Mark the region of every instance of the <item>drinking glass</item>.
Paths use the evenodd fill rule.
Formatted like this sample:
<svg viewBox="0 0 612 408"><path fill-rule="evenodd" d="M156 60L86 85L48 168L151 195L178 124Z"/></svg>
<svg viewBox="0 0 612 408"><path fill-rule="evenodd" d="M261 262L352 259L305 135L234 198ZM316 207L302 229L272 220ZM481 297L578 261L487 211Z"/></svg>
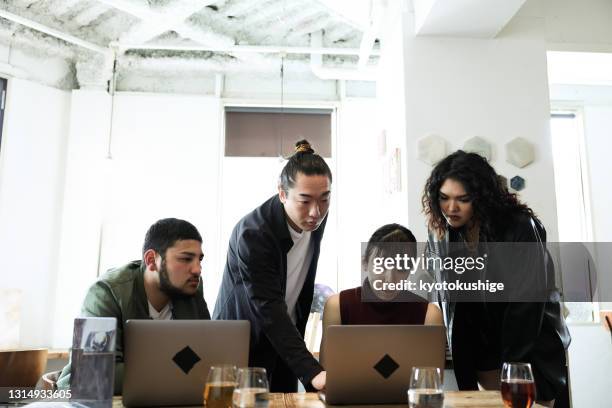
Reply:
<svg viewBox="0 0 612 408"><path fill-rule="evenodd" d="M535 400L535 385L531 367L529 363L515 362L507 362L503 364L501 375L501 392L504 405L509 408L530 408L533 404Z"/></svg>
<svg viewBox="0 0 612 408"><path fill-rule="evenodd" d="M239 368L237 378L237 385L233 393L233 408L264 408L268 406L268 398L269 388L267 374L265 368L254 367L248 368Z"/></svg>
<svg viewBox="0 0 612 408"><path fill-rule="evenodd" d="M436 367L413 367L410 382L410 387L408 391L408 400L409 408L442 408L444 401L440 369Z"/></svg>
<svg viewBox="0 0 612 408"><path fill-rule="evenodd" d="M232 408L232 398L233 392L236 386L236 367L232 365L219 365L210 367L204 391L204 406L207 408Z"/></svg>

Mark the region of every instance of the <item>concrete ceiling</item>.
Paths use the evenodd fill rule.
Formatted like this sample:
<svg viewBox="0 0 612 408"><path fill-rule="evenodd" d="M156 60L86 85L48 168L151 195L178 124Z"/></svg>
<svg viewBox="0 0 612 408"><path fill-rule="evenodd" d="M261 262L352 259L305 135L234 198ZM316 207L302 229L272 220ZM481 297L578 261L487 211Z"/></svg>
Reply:
<svg viewBox="0 0 612 408"><path fill-rule="evenodd" d="M525 0L0 0L0 71L17 77L27 71L33 80L65 89L88 88L107 89L111 77L114 84L126 84L128 78L158 78L161 82L173 78L214 78L220 75L247 75L265 78L278 78L281 62L285 64L287 73L302 80L374 80L378 58L377 41L389 2L403 2L414 11L416 36L428 35L491 38L499 32L522 6Z"/></svg>
<svg viewBox="0 0 612 408"><path fill-rule="evenodd" d="M117 75L152 75L163 72L165 77L173 73L179 76L195 72L199 74L255 73L278 76L280 54L295 74L313 75L311 56L311 35L316 34L319 41L315 53L320 59L320 67L356 71L363 40L367 33L370 51L377 37L371 28L371 17L380 0L361 0L351 6L344 0L0 0L0 45L26 52L41 59L62 58L71 66L76 78L75 87L106 87L115 65ZM365 61L358 66L375 65L378 57L365 53ZM0 63L0 68L15 65L9 56Z"/></svg>

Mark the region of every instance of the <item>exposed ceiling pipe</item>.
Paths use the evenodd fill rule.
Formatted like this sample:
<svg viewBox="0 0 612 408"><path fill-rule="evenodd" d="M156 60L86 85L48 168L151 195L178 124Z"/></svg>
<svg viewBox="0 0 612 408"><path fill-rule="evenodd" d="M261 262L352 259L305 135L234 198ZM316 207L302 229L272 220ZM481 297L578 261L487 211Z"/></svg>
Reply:
<svg viewBox="0 0 612 408"><path fill-rule="evenodd" d="M327 68L323 67L322 58L322 54L311 54L310 65L312 71L318 78L326 80L345 80L368 81L377 81L377 72L375 69L366 67L359 69L335 68ZM311 34L311 45L314 50L321 46L323 36L322 31L318 31Z"/></svg>
<svg viewBox="0 0 612 408"><path fill-rule="evenodd" d="M241 45L213 46L215 45L171 45L139 44L117 43L116 45L121 51L130 50L163 50L186 51L204 51L230 53L275 53L298 54L355 55L359 55L360 50L355 48L333 48L318 46L320 47L302 47L280 46L263 46ZM370 55L380 55L380 50L372 49Z"/></svg>
<svg viewBox="0 0 612 408"><path fill-rule="evenodd" d="M363 34L360 46L360 51L359 55L358 68L362 69L366 67L376 40L379 34L381 25L384 18L385 5L382 0L370 0L370 22Z"/></svg>
<svg viewBox="0 0 612 408"><path fill-rule="evenodd" d="M35 30L49 35L67 42L99 53L106 54L110 52L108 49L94 44L58 30L45 26L41 24L3 10L0 10L0 17L4 18Z"/></svg>

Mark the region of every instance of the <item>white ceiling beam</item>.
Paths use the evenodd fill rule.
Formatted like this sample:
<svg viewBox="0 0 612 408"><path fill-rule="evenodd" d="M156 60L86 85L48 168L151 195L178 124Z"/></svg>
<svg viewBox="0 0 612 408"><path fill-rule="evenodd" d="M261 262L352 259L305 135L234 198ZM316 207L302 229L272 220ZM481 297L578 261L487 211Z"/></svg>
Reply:
<svg viewBox="0 0 612 408"><path fill-rule="evenodd" d="M176 24L176 20L171 18L167 20L173 20L171 26L165 22L166 16L162 13L152 11L148 6L138 5L122 0L96 0L102 3L140 19L142 22L130 35L146 37L149 34L153 33L153 37L170 29L173 29L180 34L192 39L197 42L202 42L202 38L206 40L203 44L207 44L212 41L222 46L235 43L233 39L229 37L199 28L197 38L194 38L195 29L183 21L195 12L191 12L188 16L183 18ZM164 29L156 34L152 30L147 34L145 26L152 26L159 23ZM148 40L152 37L142 41L134 41L127 37L122 37L119 42L129 44L141 44ZM204 2L200 2L200 9L214 1L207 0ZM192 11L197 1L190 1ZM121 45L119 48L124 50L133 48ZM185 7L183 15L190 11Z"/></svg>
<svg viewBox="0 0 612 408"><path fill-rule="evenodd" d="M385 12L388 8L381 2L371 0L370 21L367 28L363 33L362 39L360 45L360 51L359 55L358 68L362 69L366 67L376 40L379 34L383 19L385 18Z"/></svg>
<svg viewBox="0 0 612 408"><path fill-rule="evenodd" d="M213 44L218 47L229 46L233 46L235 43L235 39L226 35L185 22L174 30L182 37L188 38L200 44ZM232 54L232 55L252 67L269 65L266 56L261 54L249 53Z"/></svg>
<svg viewBox="0 0 612 408"><path fill-rule="evenodd" d="M209 45L213 44L220 47L235 45L235 41L233 38L221 33L215 32L211 30L185 22L174 28L175 31L182 37L190 39L202 45ZM139 43L133 42L125 42L128 43Z"/></svg>
<svg viewBox="0 0 612 408"><path fill-rule="evenodd" d="M122 42L143 43L152 39L159 35L180 25L187 19L195 13L201 10L208 5L215 3L216 0L186 0L182 1L176 1L170 5L162 12L157 13L156 18L145 19L133 27L120 37Z"/></svg>
<svg viewBox="0 0 612 408"><path fill-rule="evenodd" d="M413 0L415 19L415 34L419 36L445 36L479 38L494 38L518 11L526 0Z"/></svg>
<svg viewBox="0 0 612 408"><path fill-rule="evenodd" d="M282 53L292 54L341 55L359 55L360 50L355 48L306 47L274 46L227 45L229 46L187 45L144 44L135 44L119 43L115 45L122 51L131 49L150 50L164 50L187 51L204 51L230 53L273 53L277 54ZM370 55L380 55L380 49L373 49Z"/></svg>
<svg viewBox="0 0 612 408"><path fill-rule="evenodd" d="M7 75L11 77L21 78L23 79L27 79L29 75L28 72L23 69L4 62L0 62L0 74Z"/></svg>
<svg viewBox="0 0 612 408"><path fill-rule="evenodd" d="M312 53L310 57L310 67L312 71L318 78L326 80L347 80L370 81L377 81L377 73L376 69L366 67L360 69L338 68L329 68L323 66L322 55L317 53ZM323 35L322 31L311 33L311 45L313 49L318 49L323 42Z"/></svg>
<svg viewBox="0 0 612 408"><path fill-rule="evenodd" d="M134 2L127 1L123 0L96 0L99 2L115 9L131 15L139 19L148 21L153 20L157 18L158 14L152 11L147 7L139 5Z"/></svg>
<svg viewBox="0 0 612 408"><path fill-rule="evenodd" d="M109 49L105 48L60 31L46 26L34 21L22 17L0 9L0 17L1 17L19 24L49 35L67 42L105 55L111 51Z"/></svg>
<svg viewBox="0 0 612 408"><path fill-rule="evenodd" d="M370 22L370 1L366 1L362 0L358 1L352 0L318 0L318 2L326 6L331 11L338 16L344 19L356 28L363 31L367 28Z"/></svg>

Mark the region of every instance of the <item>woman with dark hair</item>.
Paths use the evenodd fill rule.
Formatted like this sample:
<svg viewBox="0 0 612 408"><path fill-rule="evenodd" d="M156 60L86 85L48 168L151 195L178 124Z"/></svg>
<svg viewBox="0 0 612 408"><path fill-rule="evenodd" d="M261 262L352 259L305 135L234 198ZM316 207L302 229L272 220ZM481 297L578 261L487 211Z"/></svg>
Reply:
<svg viewBox="0 0 612 408"><path fill-rule="evenodd" d="M425 187L422 201L429 228L429 255L437 257L457 256L457 251L473 255L489 251L482 278L502 277L511 289L491 302L485 293L461 298L447 290L438 294L443 310L458 385L461 390L478 390L478 384L487 389L500 389L500 370L503 362L529 362L532 366L536 387L537 399L551 406L567 384L565 353L570 341L570 336L561 313L559 292L554 288L554 267L545 246L547 232L532 210L506 189L491 165L479 154L457 151L441 161L434 167ZM454 280L458 275L439 269L432 271L438 280Z"/></svg>
<svg viewBox="0 0 612 408"><path fill-rule="evenodd" d="M398 224L387 224L377 229L368 241L362 261L362 267L367 272L367 276L360 287L344 290L337 294L330 296L325 305L323 316L323 331L322 335L320 361L324 364L324 346L326 330L329 325L358 325L371 324L376 325L393 324L416 325L443 325L442 314L438 306L410 292L394 290L385 290L375 284L376 280L386 283L397 283L407 278L410 272L405 270L387 269L379 273L375 273L373 266L375 258L394 258L398 254L416 258L416 239L410 230Z"/></svg>
<svg viewBox="0 0 612 408"><path fill-rule="evenodd" d="M249 320L251 324L249 366L265 367L269 377L271 392L296 392L298 378L308 390L324 388L326 376L321 366L307 349L303 337L313 298L314 284L320 248L330 202L332 177L330 169L322 157L316 154L306 139L296 142L296 152L289 158L280 175L278 186L278 193L241 219L234 228L230 238L226 264L213 315L215 319L232 320Z"/></svg>

